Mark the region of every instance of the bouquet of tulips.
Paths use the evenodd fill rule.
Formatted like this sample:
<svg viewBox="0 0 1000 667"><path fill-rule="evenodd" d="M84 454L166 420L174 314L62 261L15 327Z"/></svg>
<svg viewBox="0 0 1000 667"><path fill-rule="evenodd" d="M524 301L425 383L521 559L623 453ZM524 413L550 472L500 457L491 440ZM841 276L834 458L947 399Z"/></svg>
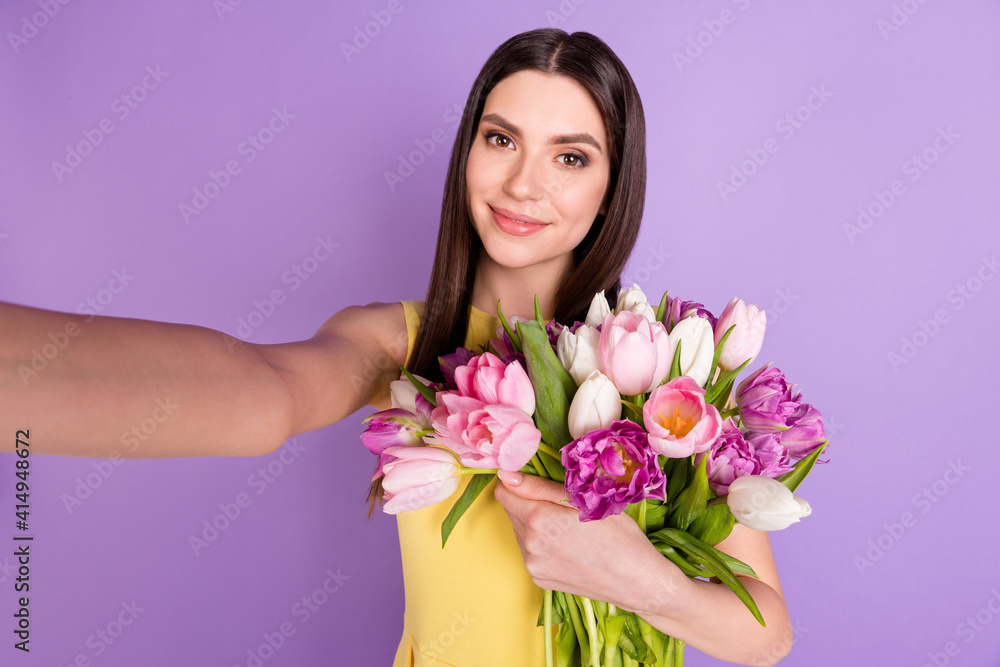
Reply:
<svg viewBox="0 0 1000 667"><path fill-rule="evenodd" d="M462 474L474 475L442 525L443 546L455 524L499 470L518 471L560 481L583 522L625 512L632 516L655 547L689 577L717 578L734 592L763 626L764 619L737 574L757 577L748 565L714 547L731 533L735 521L757 530L781 530L810 513L809 503L791 494L808 474L827 443L820 412L804 402L778 369L766 364L736 384L739 375L761 349L766 320L763 310L733 298L718 320L700 304L664 295L655 311L637 285L621 293L613 310L602 292L595 295L585 321L568 326L542 320L536 301L536 320L504 319L488 349L479 354L463 348L439 359L445 382L433 384L406 371L392 386L393 408L368 416L362 442L381 459L374 478L383 477L386 513L396 513L432 505L455 494ZM658 631L636 615L608 603L546 590L537 623L545 628L546 664L559 666L682 665L684 643Z"/></svg>

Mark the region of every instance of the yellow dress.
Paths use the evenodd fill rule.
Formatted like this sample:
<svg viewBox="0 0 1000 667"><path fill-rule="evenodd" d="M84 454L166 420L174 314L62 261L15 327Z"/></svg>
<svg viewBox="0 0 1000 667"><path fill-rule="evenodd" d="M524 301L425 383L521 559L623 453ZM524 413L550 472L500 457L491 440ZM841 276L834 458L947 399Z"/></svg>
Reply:
<svg viewBox="0 0 1000 667"><path fill-rule="evenodd" d="M527 573L509 518L494 496L496 480L492 481L458 523L443 550L441 544L441 523L467 485L470 476L466 475L453 497L427 508L397 514L405 593L404 630L392 667L530 667L544 664L543 629L535 626L543 595ZM501 320L497 317L472 307L465 346L477 352L492 337ZM406 364L412 353L424 302L402 301L409 338Z"/></svg>

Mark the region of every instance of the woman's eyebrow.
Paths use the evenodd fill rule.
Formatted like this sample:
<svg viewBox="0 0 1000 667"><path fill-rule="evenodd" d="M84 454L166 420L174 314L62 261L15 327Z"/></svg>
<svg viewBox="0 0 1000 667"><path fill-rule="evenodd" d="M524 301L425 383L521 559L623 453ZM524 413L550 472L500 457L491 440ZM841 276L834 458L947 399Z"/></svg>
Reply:
<svg viewBox="0 0 1000 667"><path fill-rule="evenodd" d="M588 133L583 132L549 137L549 144L585 143L594 147L599 153L603 152L598 142ZM512 134L519 137L521 136L520 129L499 115L490 113L492 114L486 114L481 117L481 122L485 121L497 125Z"/></svg>

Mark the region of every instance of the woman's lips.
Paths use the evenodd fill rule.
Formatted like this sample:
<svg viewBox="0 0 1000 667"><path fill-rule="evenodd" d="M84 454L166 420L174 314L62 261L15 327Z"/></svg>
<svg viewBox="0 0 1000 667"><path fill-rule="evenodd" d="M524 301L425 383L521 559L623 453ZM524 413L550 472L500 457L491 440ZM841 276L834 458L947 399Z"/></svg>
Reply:
<svg viewBox="0 0 1000 667"><path fill-rule="evenodd" d="M528 236L541 230L545 227L547 223L535 222L526 222L519 219L513 219L507 216L518 215L504 209L495 209L491 206L491 213L496 224L503 231L513 235L522 236Z"/></svg>

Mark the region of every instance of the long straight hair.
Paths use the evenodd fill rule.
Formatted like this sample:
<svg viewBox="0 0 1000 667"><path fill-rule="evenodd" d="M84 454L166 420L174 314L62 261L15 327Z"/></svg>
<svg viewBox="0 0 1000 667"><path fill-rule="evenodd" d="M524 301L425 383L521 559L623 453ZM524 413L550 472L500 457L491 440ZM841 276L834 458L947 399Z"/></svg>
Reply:
<svg viewBox="0 0 1000 667"><path fill-rule="evenodd" d="M627 69L613 51L599 38L587 32L570 33L551 28L524 32L509 39L490 55L471 88L456 136L445 184L435 257L419 329L406 370L439 381L438 357L465 344L472 290L482 243L473 225L467 203L467 165L487 96L500 81L519 71L531 69L547 74L566 76L581 84L592 96L602 116L609 145L610 173L606 215L597 215L587 235L573 251L573 265L555 293L555 321L567 324L584 320L594 294L603 290L613 305L620 288L620 276L637 239L644 205L646 176L645 121L639 94ZM369 515L382 494L380 478L369 487Z"/></svg>

